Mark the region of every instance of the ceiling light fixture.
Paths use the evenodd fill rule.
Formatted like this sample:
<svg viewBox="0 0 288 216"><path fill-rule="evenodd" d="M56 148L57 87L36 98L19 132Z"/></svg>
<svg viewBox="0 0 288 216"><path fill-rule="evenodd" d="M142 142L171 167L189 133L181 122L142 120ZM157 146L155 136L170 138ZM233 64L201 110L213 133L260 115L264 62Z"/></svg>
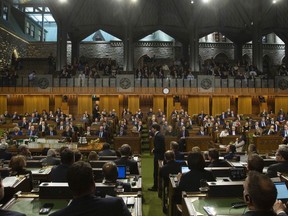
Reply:
<svg viewBox="0 0 288 216"><path fill-rule="evenodd" d="M273 4L277 3L277 0L273 0L272 2Z"/></svg>
<svg viewBox="0 0 288 216"><path fill-rule="evenodd" d="M138 1L136 0L131 0L131 3L136 3Z"/></svg>
<svg viewBox="0 0 288 216"><path fill-rule="evenodd" d="M205 3L209 3L211 1L209 0L202 0L204 4Z"/></svg>
<svg viewBox="0 0 288 216"><path fill-rule="evenodd" d="M66 3L68 1L66 0L59 0L60 3Z"/></svg>

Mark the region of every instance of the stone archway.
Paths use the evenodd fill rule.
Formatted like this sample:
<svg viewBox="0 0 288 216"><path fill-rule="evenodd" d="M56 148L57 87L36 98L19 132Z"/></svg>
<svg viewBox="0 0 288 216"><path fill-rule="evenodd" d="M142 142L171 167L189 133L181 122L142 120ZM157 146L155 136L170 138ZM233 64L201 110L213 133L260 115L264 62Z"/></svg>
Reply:
<svg viewBox="0 0 288 216"><path fill-rule="evenodd" d="M220 63L220 64L228 62L228 58L229 59L227 55L223 53L221 53L217 54L214 58L215 62Z"/></svg>

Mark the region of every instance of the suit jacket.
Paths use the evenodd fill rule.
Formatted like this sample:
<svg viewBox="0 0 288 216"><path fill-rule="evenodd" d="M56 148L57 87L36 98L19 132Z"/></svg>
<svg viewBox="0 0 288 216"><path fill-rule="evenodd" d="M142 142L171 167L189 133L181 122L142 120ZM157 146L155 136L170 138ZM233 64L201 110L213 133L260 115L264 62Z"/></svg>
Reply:
<svg viewBox="0 0 288 216"><path fill-rule="evenodd" d="M164 160L165 146L165 140L163 135L159 132L154 136L154 159L157 160Z"/></svg>
<svg viewBox="0 0 288 216"><path fill-rule="evenodd" d="M47 131L46 132L47 137L48 136L53 136L57 135L57 131L55 130L52 131L52 135L51 135L51 131L49 130Z"/></svg>
<svg viewBox="0 0 288 216"><path fill-rule="evenodd" d="M206 133L204 130L202 135L200 131L199 132L198 131L196 135L201 136L206 136L207 135L207 131Z"/></svg>
<svg viewBox="0 0 288 216"><path fill-rule="evenodd" d="M169 175L172 174L179 174L177 173L181 172L181 167L180 163L179 163L174 160L170 161L161 168L159 172L160 178L162 178L164 181L164 187L167 187L168 185L169 179Z"/></svg>
<svg viewBox="0 0 288 216"><path fill-rule="evenodd" d="M61 165L54 166L51 171L50 176L52 182L67 182L67 171L69 167L70 166L63 164L59 164Z"/></svg>
<svg viewBox="0 0 288 216"><path fill-rule="evenodd" d="M288 168L288 161L283 161L285 162L281 162L274 164L270 165L267 170L267 174L270 178L277 177L277 172L287 172Z"/></svg>
<svg viewBox="0 0 288 216"><path fill-rule="evenodd" d="M27 131L27 136L37 136L38 134L37 130L32 131L30 130Z"/></svg>
<svg viewBox="0 0 288 216"><path fill-rule="evenodd" d="M205 179L208 181L215 181L215 179L212 173L212 172L205 170L190 170L190 171L182 175L181 179L180 180L178 188L179 192L185 191L190 192L198 192L200 187L200 181L201 179Z"/></svg>
<svg viewBox="0 0 288 216"><path fill-rule="evenodd" d="M54 213L50 214L50 216L67 216L65 215L74 216L90 216L94 215L101 216L131 216L131 214L124 203L123 199L121 198L116 197L102 198L97 198L96 196L92 195L88 195L83 197L76 199L73 200L70 205Z"/></svg>
<svg viewBox="0 0 288 216"><path fill-rule="evenodd" d="M122 157L120 158L116 160L115 159L115 164L118 165L123 165L127 167L129 167L130 174L139 175L139 173L137 161L133 160L134 159L130 159L127 157Z"/></svg>
<svg viewBox="0 0 288 216"><path fill-rule="evenodd" d="M98 156L116 156L116 152L114 150L108 149L107 149L100 151L98 154Z"/></svg>

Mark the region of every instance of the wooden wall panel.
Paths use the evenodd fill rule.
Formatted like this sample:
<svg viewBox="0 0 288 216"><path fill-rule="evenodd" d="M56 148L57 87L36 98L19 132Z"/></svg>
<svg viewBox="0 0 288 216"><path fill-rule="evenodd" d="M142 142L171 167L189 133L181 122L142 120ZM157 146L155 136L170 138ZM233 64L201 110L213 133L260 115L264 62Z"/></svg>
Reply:
<svg viewBox="0 0 288 216"><path fill-rule="evenodd" d="M55 98L55 106L53 111L55 112L58 108L61 108L62 104L62 95L56 95Z"/></svg>
<svg viewBox="0 0 288 216"><path fill-rule="evenodd" d="M250 96L241 96L239 97L238 98L238 113L241 114L252 114L252 97Z"/></svg>
<svg viewBox="0 0 288 216"><path fill-rule="evenodd" d="M43 110L49 111L49 95L25 95L24 98L24 112L26 112L31 113L35 111L33 110L37 110L40 113L42 113L42 109Z"/></svg>
<svg viewBox="0 0 288 216"><path fill-rule="evenodd" d="M139 97L138 95L129 95L128 98L128 106L129 110L133 113L131 114L135 114L136 111L140 108L140 104Z"/></svg>
<svg viewBox="0 0 288 216"><path fill-rule="evenodd" d="M8 111L7 102L7 96L5 95L0 95L0 114L3 114L7 109Z"/></svg>
<svg viewBox="0 0 288 216"><path fill-rule="evenodd" d="M288 109L288 97L286 96L276 96L275 99L275 113L277 114L281 108L282 108L285 113L287 113Z"/></svg>
<svg viewBox="0 0 288 216"><path fill-rule="evenodd" d="M167 99L167 100L166 115L168 119L170 117L172 112L174 109L173 97L172 96L168 96Z"/></svg>
<svg viewBox="0 0 288 216"><path fill-rule="evenodd" d="M214 96L212 99L212 115L214 116L218 114L221 114L224 110L224 112L227 111L228 108L230 108L230 97L228 96Z"/></svg>
<svg viewBox="0 0 288 216"><path fill-rule="evenodd" d="M104 108L108 114L112 109L115 109L118 116L119 116L119 96L117 95L111 95L105 96L107 95L103 96L105 95L102 96L101 94L99 104L100 109L100 113Z"/></svg>
<svg viewBox="0 0 288 216"><path fill-rule="evenodd" d="M160 110L164 111L164 96L159 95L155 95L154 97L153 95L153 111L156 112L159 110L157 109L162 109Z"/></svg>
<svg viewBox="0 0 288 216"><path fill-rule="evenodd" d="M9 95L7 98L7 102L8 112L12 114L12 113L17 112L19 114L23 114L24 112L23 106L24 100L24 96L22 95Z"/></svg>
<svg viewBox="0 0 288 216"><path fill-rule="evenodd" d="M93 109L92 105L93 103L91 95L79 95L77 99L78 99L78 109L77 111L78 115L82 115L86 110L91 116L92 112L92 107Z"/></svg>
<svg viewBox="0 0 288 216"><path fill-rule="evenodd" d="M202 109L206 114L210 114L210 97L208 96L192 96L188 98L188 112L190 115L197 114L201 113Z"/></svg>

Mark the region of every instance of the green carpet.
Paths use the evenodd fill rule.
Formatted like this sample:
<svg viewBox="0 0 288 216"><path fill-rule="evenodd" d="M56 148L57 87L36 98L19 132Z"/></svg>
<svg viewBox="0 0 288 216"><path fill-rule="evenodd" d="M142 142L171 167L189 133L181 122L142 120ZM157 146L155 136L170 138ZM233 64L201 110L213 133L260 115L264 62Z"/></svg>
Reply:
<svg viewBox="0 0 288 216"><path fill-rule="evenodd" d="M163 216L166 215L162 213L162 200L158 197L158 193L156 192L151 192L147 189L153 185L153 156L150 155L146 153L147 154L142 154L141 161L142 171L141 169L142 175L142 190L144 199L143 206L143 216Z"/></svg>

